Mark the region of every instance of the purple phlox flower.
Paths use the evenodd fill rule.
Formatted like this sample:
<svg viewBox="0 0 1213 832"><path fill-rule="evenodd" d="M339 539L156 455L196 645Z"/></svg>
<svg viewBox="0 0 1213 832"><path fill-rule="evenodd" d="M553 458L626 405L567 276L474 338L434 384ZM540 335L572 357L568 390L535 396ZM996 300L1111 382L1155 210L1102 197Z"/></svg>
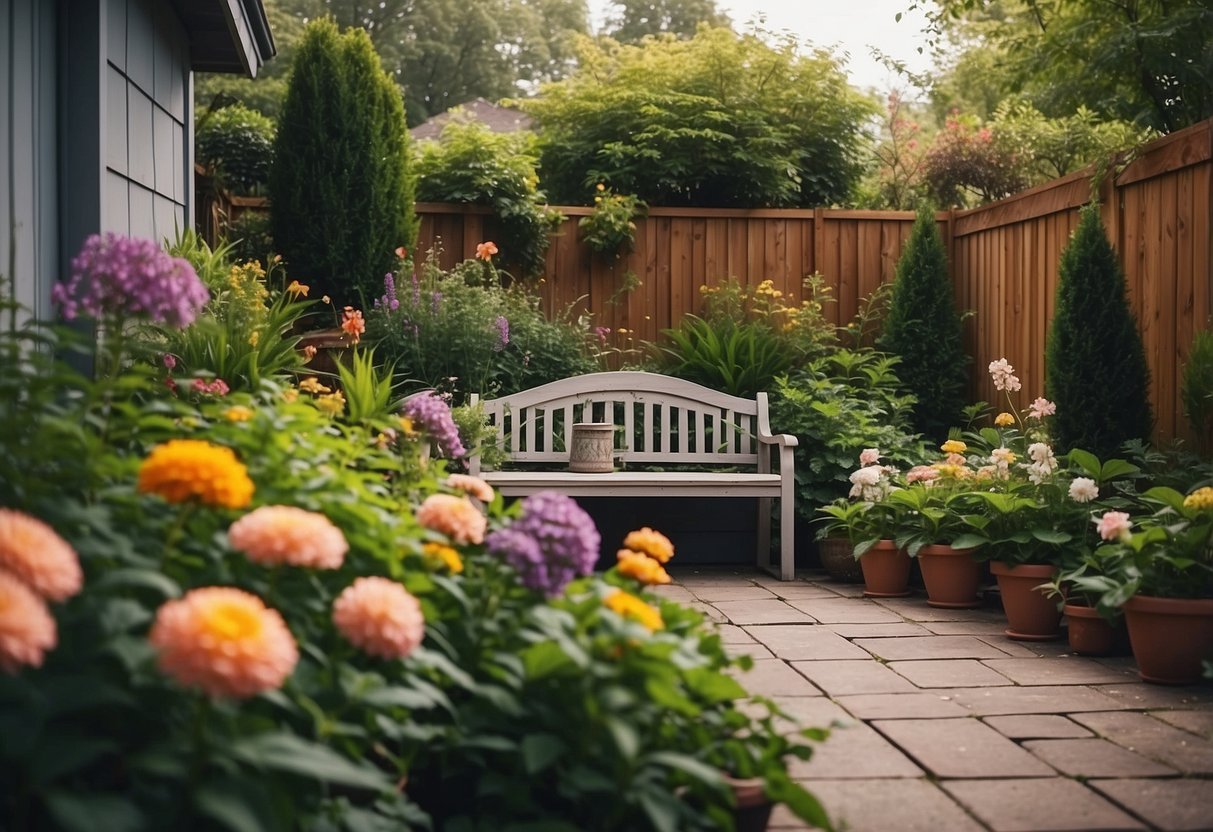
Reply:
<svg viewBox="0 0 1213 832"><path fill-rule="evenodd" d="M402 413L435 442L444 456L454 459L464 456L466 452L454 423L449 406L443 399L431 392L411 397L405 402Z"/></svg>
<svg viewBox="0 0 1213 832"><path fill-rule="evenodd" d="M431 293L431 309L433 314L437 315L440 309L443 296L442 292L436 290Z"/></svg>
<svg viewBox="0 0 1213 832"><path fill-rule="evenodd" d="M605 345L607 338L611 331L611 327L601 326L596 326L592 330L598 340L600 345Z"/></svg>
<svg viewBox="0 0 1213 832"><path fill-rule="evenodd" d="M145 317L155 323L181 328L190 326L209 299L209 292L187 260L171 257L150 240L138 239L108 233L90 236L72 262L70 279L53 287L52 299L60 308L65 319L71 320L83 313L95 318L110 315Z"/></svg>
<svg viewBox="0 0 1213 832"><path fill-rule="evenodd" d="M504 316L498 316L495 322L497 333L497 340L493 350L498 352L502 350L509 344L510 338L509 320Z"/></svg>
<svg viewBox="0 0 1213 832"><path fill-rule="evenodd" d="M395 279L393 274L390 272L384 275L385 294L377 302L376 306L383 306L394 312L399 308L399 302L396 291Z"/></svg>
<svg viewBox="0 0 1213 832"><path fill-rule="evenodd" d="M518 572L522 584L551 597L559 595L571 580L590 574L598 558L601 539L592 519L573 499L556 492L544 491L523 499L521 516L507 528L492 533L486 540L487 551L500 557Z"/></svg>

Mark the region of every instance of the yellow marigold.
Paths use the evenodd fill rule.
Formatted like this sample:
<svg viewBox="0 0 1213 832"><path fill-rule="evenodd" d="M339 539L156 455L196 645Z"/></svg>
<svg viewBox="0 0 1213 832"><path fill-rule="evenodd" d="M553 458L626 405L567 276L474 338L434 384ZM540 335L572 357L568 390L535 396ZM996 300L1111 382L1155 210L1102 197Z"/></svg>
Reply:
<svg viewBox="0 0 1213 832"><path fill-rule="evenodd" d="M622 549L617 552L617 567L620 574L632 578L646 585L667 584L671 582L671 578L660 563L644 554L627 549Z"/></svg>
<svg viewBox="0 0 1213 832"><path fill-rule="evenodd" d="M345 397L341 391L337 391L329 394L318 397L315 401L316 407L328 415L334 417L342 413L344 410L346 403Z"/></svg>
<svg viewBox="0 0 1213 832"><path fill-rule="evenodd" d="M42 521L19 511L0 508L0 574L7 572L22 582L41 597L53 601L62 601L78 593L82 584L82 573L77 554L51 527Z"/></svg>
<svg viewBox="0 0 1213 832"><path fill-rule="evenodd" d="M332 392L331 388L321 384L316 377L309 377L298 383L298 389L302 391L318 395L321 394L327 394Z"/></svg>
<svg viewBox="0 0 1213 832"><path fill-rule="evenodd" d="M942 452L950 454L963 454L967 449L967 444L959 440L951 439L946 441L940 446Z"/></svg>
<svg viewBox="0 0 1213 832"><path fill-rule="evenodd" d="M206 587L190 591L180 599L167 602L157 611L149 639L158 654L158 667L182 686L197 688L211 696L245 698L279 688L292 672L298 660L297 646L280 614L269 608L255 595L230 587Z"/></svg>
<svg viewBox="0 0 1213 832"><path fill-rule="evenodd" d="M28 586L9 573L0 571L0 670L14 676L23 666L40 667L46 652L54 648L57 642L56 625L44 601Z"/></svg>
<svg viewBox="0 0 1213 832"><path fill-rule="evenodd" d="M431 542L423 544L422 551L424 555L443 564L451 573L456 574L462 573L464 569L462 560L458 552L452 547L437 543Z"/></svg>
<svg viewBox="0 0 1213 832"><path fill-rule="evenodd" d="M241 405L235 405L226 409L223 414L224 418L231 422L246 422L253 418L253 412L249 407Z"/></svg>
<svg viewBox="0 0 1213 832"><path fill-rule="evenodd" d="M199 440L173 440L155 447L142 464L139 472L138 489L141 493L156 493L173 504L195 499L206 505L239 508L246 506L252 498L254 487L245 467L230 449Z"/></svg>
<svg viewBox="0 0 1213 832"><path fill-rule="evenodd" d="M1015 419L1014 415L1008 412L1001 412L995 417L994 421L995 425L1001 427L1007 427L1015 424Z"/></svg>
<svg viewBox="0 0 1213 832"><path fill-rule="evenodd" d="M290 506L262 506L236 520L228 529L228 539L233 548L246 554L252 562L270 566L282 564L320 569L335 569L341 566L348 548L348 544L341 530L322 514Z"/></svg>
<svg viewBox="0 0 1213 832"><path fill-rule="evenodd" d="M332 617L337 628L346 639L368 654L387 659L399 659L408 656L421 642L424 636L424 620L418 600L399 584L383 577L361 577L343 591L334 602Z"/></svg>
<svg viewBox="0 0 1213 832"><path fill-rule="evenodd" d="M398 420L405 435L411 437L417 436L418 432L415 427L413 421L409 417L399 416Z"/></svg>
<svg viewBox="0 0 1213 832"><path fill-rule="evenodd" d="M468 498L445 494L435 494L428 497L417 510L416 518L423 527L440 532L459 544L478 544L482 542L487 528L487 521L485 517Z"/></svg>
<svg viewBox="0 0 1213 832"><path fill-rule="evenodd" d="M481 478L465 474L456 473L448 476L445 481L446 486L463 492L485 504L493 502L495 494L493 488Z"/></svg>
<svg viewBox="0 0 1213 832"><path fill-rule="evenodd" d="M664 628L664 623L658 610L632 594L617 589L604 599L604 605L609 609L621 617L637 621L650 630L654 631Z"/></svg>
<svg viewBox="0 0 1213 832"><path fill-rule="evenodd" d="M1184 507L1203 511L1213 509L1213 487L1203 487L1188 495L1184 500Z"/></svg>
<svg viewBox="0 0 1213 832"><path fill-rule="evenodd" d="M666 563L674 556L674 547L666 536L648 527L630 532L625 538L623 544L624 548L647 555L662 564Z"/></svg>
<svg viewBox="0 0 1213 832"><path fill-rule="evenodd" d="M288 388L282 392L282 397L285 402L290 403L295 403L298 399L299 391L294 388Z"/></svg>
<svg viewBox="0 0 1213 832"><path fill-rule="evenodd" d="M968 469L961 465L946 463L941 463L933 466L939 473L941 477L957 479L965 479L970 473Z"/></svg>
<svg viewBox="0 0 1213 832"><path fill-rule="evenodd" d="M293 280L286 288L287 293L295 297L306 297L310 291L310 287L301 283L297 280Z"/></svg>

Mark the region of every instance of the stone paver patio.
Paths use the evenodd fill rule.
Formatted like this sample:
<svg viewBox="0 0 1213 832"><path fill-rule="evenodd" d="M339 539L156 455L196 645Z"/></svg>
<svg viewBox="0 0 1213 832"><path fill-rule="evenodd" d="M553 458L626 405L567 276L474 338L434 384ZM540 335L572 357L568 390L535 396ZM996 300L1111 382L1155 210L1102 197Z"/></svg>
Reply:
<svg viewBox="0 0 1213 832"><path fill-rule="evenodd" d="M1085 658L1069 653L1065 642L1028 643L1007 639L997 595L976 611L929 608L923 593L903 599L864 599L861 585L832 582L823 573L805 572L786 584L753 570L673 569L675 583L659 590L668 597L695 606L717 622L728 651L753 657L754 670L739 677L751 692L771 697L803 724L836 727L809 762L793 761L791 773L820 798L838 828L855 832L1097 830L1213 830L1213 686L1169 688L1140 683L1131 657ZM780 807L772 817L772 830L806 828Z"/></svg>

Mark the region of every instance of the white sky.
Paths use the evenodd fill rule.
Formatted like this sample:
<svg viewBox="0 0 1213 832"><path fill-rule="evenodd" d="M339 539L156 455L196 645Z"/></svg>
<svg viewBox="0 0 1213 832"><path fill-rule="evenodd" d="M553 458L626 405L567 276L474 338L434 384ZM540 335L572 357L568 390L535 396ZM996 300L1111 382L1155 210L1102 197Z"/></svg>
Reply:
<svg viewBox="0 0 1213 832"><path fill-rule="evenodd" d="M925 47L921 12L906 12L911 0L717 0L717 6L731 17L735 28L745 31L748 22L757 15L766 15L765 28L776 31L787 29L816 46L829 47L837 55L848 54L847 70L853 84L861 88L871 87L881 92L908 85L870 55L871 46L905 63L916 73L931 68L930 59L916 52L917 46ZM591 20L595 26L600 26L612 4L609 0L589 0ZM901 22L894 21L897 12L904 13Z"/></svg>

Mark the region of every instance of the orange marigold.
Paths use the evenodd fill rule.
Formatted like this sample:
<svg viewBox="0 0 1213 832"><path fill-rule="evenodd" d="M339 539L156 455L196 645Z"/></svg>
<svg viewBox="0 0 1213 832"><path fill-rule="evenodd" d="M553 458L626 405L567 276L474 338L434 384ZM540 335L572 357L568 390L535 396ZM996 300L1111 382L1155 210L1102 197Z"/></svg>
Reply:
<svg viewBox="0 0 1213 832"><path fill-rule="evenodd" d="M298 649L281 615L268 607L255 595L231 587L206 587L190 591L180 599L165 602L157 612L150 634L150 642L158 652L158 667L182 686L197 688L211 696L245 698L279 688L292 672L298 661Z"/></svg>
<svg viewBox="0 0 1213 832"><path fill-rule="evenodd" d="M660 612L655 608L634 595L617 589L604 599L604 605L609 609L624 618L637 621L652 631L663 629L664 625Z"/></svg>
<svg viewBox="0 0 1213 832"><path fill-rule="evenodd" d="M464 569L462 560L458 552L452 547L432 542L426 542L422 548L423 555L442 563L451 573L456 574L462 573Z"/></svg>
<svg viewBox="0 0 1213 832"><path fill-rule="evenodd" d="M481 478L465 474L456 473L448 476L445 481L445 486L459 490L486 504L492 502L494 498L494 489Z"/></svg>
<svg viewBox="0 0 1213 832"><path fill-rule="evenodd" d="M668 562L674 556L674 547L666 536L648 527L630 532L624 539L623 546L627 549L644 554L663 564Z"/></svg>
<svg viewBox="0 0 1213 832"><path fill-rule="evenodd" d="M38 519L18 511L0 508L0 572L7 572L24 583L37 594L51 601L62 601L78 593L82 584L82 573L77 554L50 526Z"/></svg>
<svg viewBox="0 0 1213 832"><path fill-rule="evenodd" d="M158 494L169 502L177 503L195 499L206 505L234 508L241 508L249 504L255 489L245 467L230 449L199 440L172 440L154 448L140 468L138 486L140 492Z"/></svg>
<svg viewBox="0 0 1213 832"><path fill-rule="evenodd" d="M321 569L335 569L341 566L349 546L341 530L322 514L305 510L297 507L276 505L260 507L242 517L231 525L228 532L229 541L233 548L243 552L254 562L264 565L284 564Z"/></svg>
<svg viewBox="0 0 1213 832"><path fill-rule="evenodd" d="M476 248L476 258L488 261L493 256L498 253L498 248L493 241L486 241L478 244Z"/></svg>
<svg viewBox="0 0 1213 832"><path fill-rule="evenodd" d="M671 583L671 579L661 563L645 554L627 549L622 549L617 552L617 568L620 574L633 578L642 583L647 585Z"/></svg>
<svg viewBox="0 0 1213 832"><path fill-rule="evenodd" d="M357 344L364 333L366 328L361 309L356 311L353 307L345 306L343 312L343 318L340 326L343 331L351 337L353 343Z"/></svg>
<svg viewBox="0 0 1213 832"><path fill-rule="evenodd" d="M383 577L361 577L341 593L333 604L333 622L346 639L368 654L387 659L404 658L416 649L424 637L424 620L418 600L399 584Z"/></svg>
<svg viewBox="0 0 1213 832"><path fill-rule="evenodd" d="M11 675L16 673L24 666L39 667L42 663L45 653L55 647L57 640L56 625L44 601L24 583L10 574L0 571L0 669Z"/></svg>
<svg viewBox="0 0 1213 832"><path fill-rule="evenodd" d="M417 510L416 517L419 523L426 528L443 533L456 543L463 544L478 544L482 542L487 528L487 521L485 517L467 497L442 494L436 494L428 497Z"/></svg>

